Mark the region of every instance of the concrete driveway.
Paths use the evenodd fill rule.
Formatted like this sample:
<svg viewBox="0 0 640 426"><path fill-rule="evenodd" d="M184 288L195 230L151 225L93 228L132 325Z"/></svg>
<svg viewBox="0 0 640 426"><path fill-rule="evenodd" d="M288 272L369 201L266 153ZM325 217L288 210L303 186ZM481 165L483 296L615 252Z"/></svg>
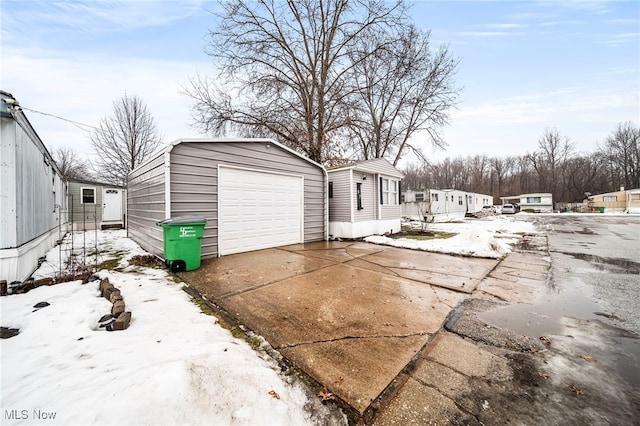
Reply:
<svg viewBox="0 0 640 426"><path fill-rule="evenodd" d="M262 336L285 357L362 415L367 409L440 329L451 309L464 299L497 264L498 260L466 258L380 246L359 242L318 242L250 252L204 261L200 270L180 274L182 278L205 297L221 306L246 326Z"/></svg>

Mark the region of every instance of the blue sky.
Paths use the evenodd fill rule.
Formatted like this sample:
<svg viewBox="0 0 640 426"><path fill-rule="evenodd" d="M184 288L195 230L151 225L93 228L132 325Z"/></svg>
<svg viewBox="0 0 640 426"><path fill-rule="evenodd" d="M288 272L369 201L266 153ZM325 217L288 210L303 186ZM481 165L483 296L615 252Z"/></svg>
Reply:
<svg viewBox="0 0 640 426"><path fill-rule="evenodd" d="M415 138L435 160L450 156L485 154L492 156L518 155L534 151L545 128L554 128L573 141L578 152L594 151L620 122L631 121L640 126L640 2L634 1L417 1L411 13L417 25L432 32L432 45L448 44L451 54L461 59L456 81L463 89L459 104L443 134L449 146L446 152L432 152L419 136ZM24 107L92 125L111 112L112 101L126 92L138 95L147 103L166 142L182 137L201 137L190 125L189 100L179 90L197 71L206 73L212 66L203 51L207 30L213 24L209 11L218 7L217 2L192 1L31 1L1 0L1 60L0 87L14 95ZM27 111L28 117L48 147L69 146L85 154L90 154L87 132L65 121Z"/></svg>

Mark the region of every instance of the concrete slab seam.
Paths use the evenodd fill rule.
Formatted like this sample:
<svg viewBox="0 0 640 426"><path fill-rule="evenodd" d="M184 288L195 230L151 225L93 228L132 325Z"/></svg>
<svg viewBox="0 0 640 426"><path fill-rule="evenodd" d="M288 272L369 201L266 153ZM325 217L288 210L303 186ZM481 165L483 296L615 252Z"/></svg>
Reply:
<svg viewBox="0 0 640 426"><path fill-rule="evenodd" d="M289 277L282 279L278 279L262 284L236 291L224 293L219 296L220 299L225 299L236 296L244 294L270 286L276 284L280 283L283 281L294 277ZM342 262L337 262L337 263L324 266L318 268L311 271L306 272L294 275L297 277L301 277L308 274L314 273L321 270L333 267Z"/></svg>
<svg viewBox="0 0 640 426"><path fill-rule="evenodd" d="M293 348L301 346L311 345L315 344L328 343L338 342L346 340L365 339L373 339L396 338L404 338L420 336L426 336L431 334L424 332L420 332L418 333L401 334L391 335L381 335L359 336L346 336L330 339L311 341L302 342L290 344L281 345L273 347L277 350L284 349Z"/></svg>

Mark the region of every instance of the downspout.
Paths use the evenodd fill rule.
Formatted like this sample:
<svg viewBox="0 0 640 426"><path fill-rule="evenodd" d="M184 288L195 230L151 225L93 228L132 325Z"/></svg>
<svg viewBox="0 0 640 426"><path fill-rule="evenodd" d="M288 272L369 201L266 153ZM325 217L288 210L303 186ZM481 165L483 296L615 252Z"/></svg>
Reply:
<svg viewBox="0 0 640 426"><path fill-rule="evenodd" d="M355 220L354 213L353 204L353 194L354 190L353 175L353 170L351 167L349 170L349 190L350 212L350 220L351 224L353 224Z"/></svg>
<svg viewBox="0 0 640 426"><path fill-rule="evenodd" d="M377 215L376 220L381 220L382 218L382 190L383 192L382 185L382 177L379 173L374 175L374 180L377 186L378 184L379 186L375 192L375 184L374 187L374 192L376 193L375 198L378 198L377 207Z"/></svg>
<svg viewBox="0 0 640 426"><path fill-rule="evenodd" d="M325 183L324 209L325 213L324 224L324 241L328 241L329 225L329 205L328 190L329 182L328 177L328 173L324 167L321 167L323 172Z"/></svg>
<svg viewBox="0 0 640 426"><path fill-rule="evenodd" d="M164 188L165 196L165 219L171 218L171 198L170 161L170 153L173 146L172 144L169 149L164 152L164 175L165 183L164 181L165 190Z"/></svg>

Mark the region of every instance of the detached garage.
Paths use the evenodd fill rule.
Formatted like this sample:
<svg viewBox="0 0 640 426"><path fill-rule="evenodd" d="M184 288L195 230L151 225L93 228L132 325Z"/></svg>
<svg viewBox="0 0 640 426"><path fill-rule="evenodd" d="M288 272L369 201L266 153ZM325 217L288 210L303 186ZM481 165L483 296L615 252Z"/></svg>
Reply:
<svg viewBox="0 0 640 426"><path fill-rule="evenodd" d="M162 229L155 224L167 218L188 215L204 216L207 220L202 243L202 257L207 258L292 244L323 240L327 237L328 212L326 193L326 173L323 167L275 141L268 139L181 139L170 144L165 150L131 172L128 181L128 235L146 250L159 256L163 254Z"/></svg>

